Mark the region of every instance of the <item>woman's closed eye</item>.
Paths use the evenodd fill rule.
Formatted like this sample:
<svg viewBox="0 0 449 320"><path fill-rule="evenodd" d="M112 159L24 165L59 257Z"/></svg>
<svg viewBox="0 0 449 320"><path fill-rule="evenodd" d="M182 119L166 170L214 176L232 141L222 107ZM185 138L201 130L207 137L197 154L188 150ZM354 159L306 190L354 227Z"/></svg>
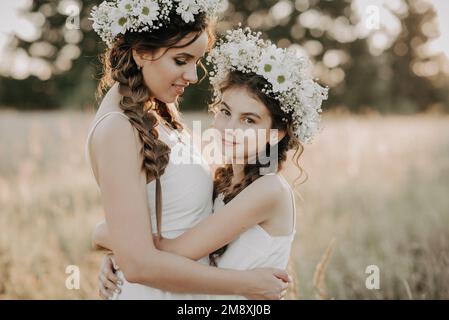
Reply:
<svg viewBox="0 0 449 320"><path fill-rule="evenodd" d="M182 65L186 65L187 63L187 61L178 59L175 58L174 60L176 64L181 66ZM195 63L197 66L201 64L201 59L200 59Z"/></svg>
<svg viewBox="0 0 449 320"><path fill-rule="evenodd" d="M187 62L183 60L175 59L174 60L177 65L185 65Z"/></svg>

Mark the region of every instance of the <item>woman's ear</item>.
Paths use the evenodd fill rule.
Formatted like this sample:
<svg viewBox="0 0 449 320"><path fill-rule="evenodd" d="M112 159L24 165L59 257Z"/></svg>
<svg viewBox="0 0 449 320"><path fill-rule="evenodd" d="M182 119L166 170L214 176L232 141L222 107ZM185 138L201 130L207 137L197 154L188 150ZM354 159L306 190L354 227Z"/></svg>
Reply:
<svg viewBox="0 0 449 320"><path fill-rule="evenodd" d="M137 53L138 52L134 49L132 49L132 55L135 62L140 69L143 65L143 60L141 55Z"/></svg>
<svg viewBox="0 0 449 320"><path fill-rule="evenodd" d="M152 58L152 54L146 53L139 53L134 49L132 49L132 55L134 60L138 67L143 67L145 61L151 61L153 57Z"/></svg>

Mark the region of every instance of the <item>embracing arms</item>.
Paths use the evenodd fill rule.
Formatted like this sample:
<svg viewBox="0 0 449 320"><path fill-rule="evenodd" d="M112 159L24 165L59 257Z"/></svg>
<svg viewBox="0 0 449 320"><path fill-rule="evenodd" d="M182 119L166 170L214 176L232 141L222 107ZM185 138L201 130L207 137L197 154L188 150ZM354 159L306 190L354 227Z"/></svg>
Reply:
<svg viewBox="0 0 449 320"><path fill-rule="evenodd" d="M273 211L273 207L280 198L283 191L281 186L274 176L266 176L257 180L244 190L225 206L215 212L202 221L197 225L176 238L170 239L162 239L156 243L156 247L161 250L174 253L188 258L194 260L200 259L231 242L248 229L269 219ZM110 249L108 225L104 222L100 222L97 226L94 233L94 244L100 247Z"/></svg>
<svg viewBox="0 0 449 320"><path fill-rule="evenodd" d="M280 291L283 284L278 278L288 279L288 275L284 272L268 269L263 272L225 270L206 266L186 258L156 249L153 242L150 225L150 217L147 206L146 183L145 173L141 169L141 159L137 134L127 120L118 116L114 116L98 125L91 141L94 170L101 189L102 199L106 215L107 235L107 244L114 253L115 259L126 279L130 282L139 283L174 292L221 294L234 294L257 297L261 291L261 282L270 291Z"/></svg>
<svg viewBox="0 0 449 320"><path fill-rule="evenodd" d="M213 214L210 215L193 228L188 230L178 237L173 239L162 239L157 246L159 249L181 255L191 259L196 260L209 254L231 242L248 229L269 219L273 212L273 208L281 197L283 191L281 186L274 176L264 176L255 181L249 186L242 191L232 200Z"/></svg>

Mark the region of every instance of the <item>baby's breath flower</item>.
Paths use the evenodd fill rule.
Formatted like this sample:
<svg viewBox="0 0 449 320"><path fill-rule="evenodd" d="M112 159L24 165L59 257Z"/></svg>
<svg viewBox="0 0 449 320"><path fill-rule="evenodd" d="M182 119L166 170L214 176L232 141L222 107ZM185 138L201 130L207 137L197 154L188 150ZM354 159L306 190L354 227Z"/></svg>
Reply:
<svg viewBox="0 0 449 320"><path fill-rule="evenodd" d="M187 23L194 21L194 16L200 13L205 13L209 18L213 18L224 10L223 0L112 0L108 1L103 1L100 5L93 8L89 19L93 21L93 28L109 48L119 34L124 34L128 31L139 32L155 30L160 28L170 22L169 16L173 9Z"/></svg>

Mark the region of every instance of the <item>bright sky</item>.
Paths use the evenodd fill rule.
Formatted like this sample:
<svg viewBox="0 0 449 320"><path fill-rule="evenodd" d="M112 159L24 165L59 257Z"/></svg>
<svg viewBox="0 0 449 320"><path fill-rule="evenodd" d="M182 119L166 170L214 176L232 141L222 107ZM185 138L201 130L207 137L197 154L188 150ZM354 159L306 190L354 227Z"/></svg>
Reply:
<svg viewBox="0 0 449 320"><path fill-rule="evenodd" d="M449 59L449 21L448 17L449 13L449 0L432 0L437 12L438 17L439 29L441 36L436 40L434 44L436 50L445 52L446 55Z"/></svg>
<svg viewBox="0 0 449 320"><path fill-rule="evenodd" d="M31 4L32 0L2 0L2 9L0 12L0 61L7 60L2 58L8 35L15 31L24 38L32 38L36 31L32 24L18 14L18 9L27 7ZM431 46L433 52L444 52L449 57L449 18L441 18L445 15L447 17L449 14L449 0L430 0L435 6L438 17L439 28L441 35ZM354 0L358 10L366 10L366 6L373 5L381 6L387 0ZM388 24L388 15L381 12L381 21ZM4 61L3 68L8 67L11 65ZM399 2L399 0L393 1L390 0L387 2L392 3ZM2 72L2 65L0 65L0 72ZM69 1L71 0L62 0L62 2Z"/></svg>
<svg viewBox="0 0 449 320"><path fill-rule="evenodd" d="M2 0L2 9L0 12L0 43L3 44L4 38L13 31L17 31L24 35L32 34L34 27L18 14L18 10L28 7L32 1L26 0Z"/></svg>

